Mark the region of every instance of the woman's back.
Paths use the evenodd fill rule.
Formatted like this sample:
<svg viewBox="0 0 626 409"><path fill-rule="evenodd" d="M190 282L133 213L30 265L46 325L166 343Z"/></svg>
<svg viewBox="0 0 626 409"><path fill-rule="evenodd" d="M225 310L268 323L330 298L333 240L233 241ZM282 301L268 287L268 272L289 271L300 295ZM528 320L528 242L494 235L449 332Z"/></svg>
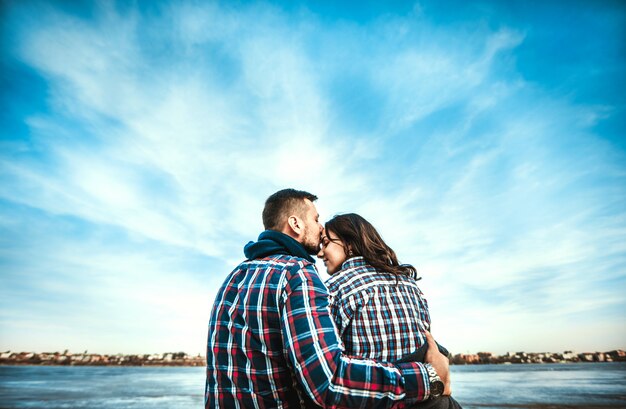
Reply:
<svg viewBox="0 0 626 409"><path fill-rule="evenodd" d="M365 262L364 257L353 257L344 262L340 271L331 276L326 283L330 294L330 307L348 355L393 362L415 351L425 343L424 331L430 330L430 319L427 302L418 286L415 277L379 271Z"/></svg>

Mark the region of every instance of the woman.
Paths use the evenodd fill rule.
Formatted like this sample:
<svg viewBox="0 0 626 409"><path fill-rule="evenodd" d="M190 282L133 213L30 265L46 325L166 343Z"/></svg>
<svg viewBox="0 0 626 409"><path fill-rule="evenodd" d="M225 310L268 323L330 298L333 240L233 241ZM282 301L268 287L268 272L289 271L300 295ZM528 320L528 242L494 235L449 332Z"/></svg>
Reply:
<svg viewBox="0 0 626 409"><path fill-rule="evenodd" d="M427 345L425 333L430 330L430 318L427 301L416 283L419 279L413 266L399 263L396 254L385 242L373 226L361 216L353 213L336 216L326 223L321 247L318 256L324 263L331 277L326 282L329 292L330 309L345 347L345 352L349 355L390 362L399 361L424 361L425 348L419 348ZM461 409L460 405L449 395L414 406L431 409ZM439 350L448 356L447 351L439 345Z"/></svg>
<svg viewBox="0 0 626 409"><path fill-rule="evenodd" d="M430 318L427 302L417 284L417 275L414 266L399 264L395 252L386 244L373 226L361 216L353 213L336 216L325 224L325 231L318 257L323 260L328 272L331 276L326 283L330 294L331 311L348 354L361 357L391 362L396 361L413 352L426 343L424 332L430 330Z"/></svg>

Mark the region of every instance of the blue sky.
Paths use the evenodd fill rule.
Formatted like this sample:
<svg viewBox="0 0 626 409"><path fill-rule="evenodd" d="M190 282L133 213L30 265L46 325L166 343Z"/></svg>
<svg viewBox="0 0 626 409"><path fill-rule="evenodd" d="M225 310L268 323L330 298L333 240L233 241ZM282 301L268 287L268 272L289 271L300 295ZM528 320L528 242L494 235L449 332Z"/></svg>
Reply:
<svg viewBox="0 0 626 409"><path fill-rule="evenodd" d="M60 2L11 1L2 3L0 149L0 350L88 350L101 353L204 352L209 308L224 277L243 258L242 247L262 230L260 214L266 196L289 186L315 192L322 220L342 212L357 212L372 222L403 261L415 265L422 275L421 286L430 303L434 335L453 352L603 350L626 347L626 139L625 130L626 7L619 1L525 2L376 2L355 4L331 2Z"/></svg>

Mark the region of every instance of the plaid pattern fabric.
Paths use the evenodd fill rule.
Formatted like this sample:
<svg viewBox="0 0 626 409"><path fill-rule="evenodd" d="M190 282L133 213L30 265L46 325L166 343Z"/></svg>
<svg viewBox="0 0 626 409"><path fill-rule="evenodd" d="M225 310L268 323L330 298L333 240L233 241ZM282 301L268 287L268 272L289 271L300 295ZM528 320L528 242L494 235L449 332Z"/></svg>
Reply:
<svg viewBox="0 0 626 409"><path fill-rule="evenodd" d="M242 263L230 273L219 291L210 317L207 353L207 376L205 392L205 408L303 408L307 398L322 406L352 408L399 407L429 398L428 375L424 364L412 363L396 365L346 357L328 309L328 293L313 264L301 258L285 255L276 255Z"/></svg>
<svg viewBox="0 0 626 409"><path fill-rule="evenodd" d="M336 323L347 354L377 360L393 362L415 351L426 342L424 330L430 330L430 319L427 302L413 277L378 271L366 263L363 257L354 257L344 262L341 269L326 281L330 295L331 313Z"/></svg>

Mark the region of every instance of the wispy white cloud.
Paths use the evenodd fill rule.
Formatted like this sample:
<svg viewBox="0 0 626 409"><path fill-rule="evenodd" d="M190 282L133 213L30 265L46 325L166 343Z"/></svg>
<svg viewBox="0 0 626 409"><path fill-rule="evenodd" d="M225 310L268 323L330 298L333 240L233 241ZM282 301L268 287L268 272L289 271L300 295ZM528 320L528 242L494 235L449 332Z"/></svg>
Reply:
<svg viewBox="0 0 626 409"><path fill-rule="evenodd" d="M551 328L535 324L544 317L561 321L564 333L583 331L564 317L596 310L613 311L622 307L625 224L623 151L615 152L592 128L613 112L607 104L577 105L524 79L512 62L528 35L524 28L485 25L438 26L420 8L406 16L384 16L366 25L348 22L326 22L304 8L291 13L265 3L236 7L191 3L164 5L156 15L103 2L86 18L41 5L38 22L24 23L15 31L16 59L43 78L48 88L48 110L27 115L28 136L13 135L0 158L0 195L11 218L0 218L2 228L14 238L26 224L33 236L21 236L21 244L2 253L9 269L0 279L11 289L28 270L28 282L20 295L37 294L39 301L13 299L12 313L35 319L33 311L62 310L90 299L89 309L67 313L67 327L48 329L59 344L69 337L91 349L174 349L177 341L195 353L202 342L210 303L223 277L241 258L241 246L261 231L260 213L265 198L279 188L290 186L318 193L322 220L338 212L357 211L373 222L403 261L416 264L424 276L423 285L442 336L454 350L505 349L522 328L538 328L528 345L539 345ZM7 344L15 345L30 331L3 315ZM599 321L597 327L615 340L625 334ZM111 327L103 344L92 336ZM81 283L80 294L73 294L75 283ZM42 219L54 227L37 227ZM473 336L478 326L486 336Z"/></svg>

